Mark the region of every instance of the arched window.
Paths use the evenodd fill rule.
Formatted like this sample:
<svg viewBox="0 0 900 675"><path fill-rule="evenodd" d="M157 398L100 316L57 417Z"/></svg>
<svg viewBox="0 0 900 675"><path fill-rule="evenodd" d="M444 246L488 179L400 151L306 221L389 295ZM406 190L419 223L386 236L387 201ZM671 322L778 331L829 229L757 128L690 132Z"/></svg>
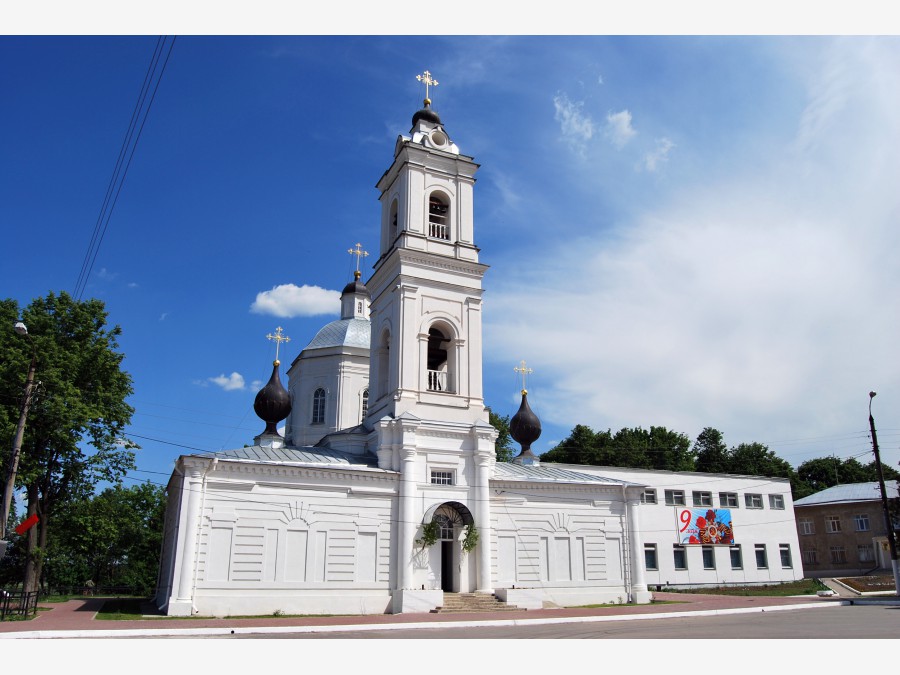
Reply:
<svg viewBox="0 0 900 675"><path fill-rule="evenodd" d="M312 424L324 424L325 420L325 411L326 393L324 389L320 387L315 391L313 396L312 419Z"/></svg>
<svg viewBox="0 0 900 675"><path fill-rule="evenodd" d="M363 391L362 397L361 414L361 418L365 419L368 411L369 393L368 388Z"/></svg>
<svg viewBox="0 0 900 675"><path fill-rule="evenodd" d="M432 193L429 198L429 236L433 238L448 240L450 239L449 215L449 203L442 196L437 193Z"/></svg>
<svg viewBox="0 0 900 675"><path fill-rule="evenodd" d="M428 380L427 389L431 391L448 392L453 390L448 371L448 347L451 339L436 327L430 327L429 332L427 358L427 370Z"/></svg>
<svg viewBox="0 0 900 675"><path fill-rule="evenodd" d="M391 235L396 237L398 225L398 203L396 200L392 202L390 212Z"/></svg>

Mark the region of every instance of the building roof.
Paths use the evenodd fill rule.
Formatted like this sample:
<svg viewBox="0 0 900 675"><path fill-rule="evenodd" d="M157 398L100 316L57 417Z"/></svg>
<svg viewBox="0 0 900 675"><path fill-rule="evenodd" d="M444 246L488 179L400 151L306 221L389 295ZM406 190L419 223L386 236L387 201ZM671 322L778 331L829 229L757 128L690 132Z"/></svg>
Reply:
<svg viewBox="0 0 900 675"><path fill-rule="evenodd" d="M231 461L241 461L270 464L314 465L321 467L327 466L336 468L369 469L379 470L377 456L370 454L358 455L326 448L309 446L275 448L256 445L246 447L215 452L205 456Z"/></svg>
<svg viewBox="0 0 900 675"><path fill-rule="evenodd" d="M314 349L345 346L369 349L370 345L371 322L366 319L351 318L335 320L321 328L311 342L307 345L306 349Z"/></svg>
<svg viewBox="0 0 900 675"><path fill-rule="evenodd" d="M566 483L581 483L611 485L639 485L630 482L544 465L522 465L503 462L499 462L495 464L494 480L538 481Z"/></svg>
<svg viewBox="0 0 900 675"><path fill-rule="evenodd" d="M811 506L822 504L844 503L880 500L880 491L878 482L843 484L824 489L794 502L794 507ZM885 481L888 498L897 497L898 481Z"/></svg>

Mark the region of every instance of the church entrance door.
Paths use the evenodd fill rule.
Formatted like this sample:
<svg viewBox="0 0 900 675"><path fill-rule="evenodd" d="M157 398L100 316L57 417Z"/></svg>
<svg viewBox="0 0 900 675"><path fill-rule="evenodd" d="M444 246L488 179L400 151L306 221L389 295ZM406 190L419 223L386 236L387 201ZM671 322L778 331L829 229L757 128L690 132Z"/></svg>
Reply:
<svg viewBox="0 0 900 675"><path fill-rule="evenodd" d="M454 553L454 541L441 541L441 590L447 592L454 592L453 583L453 576L454 567L453 563Z"/></svg>

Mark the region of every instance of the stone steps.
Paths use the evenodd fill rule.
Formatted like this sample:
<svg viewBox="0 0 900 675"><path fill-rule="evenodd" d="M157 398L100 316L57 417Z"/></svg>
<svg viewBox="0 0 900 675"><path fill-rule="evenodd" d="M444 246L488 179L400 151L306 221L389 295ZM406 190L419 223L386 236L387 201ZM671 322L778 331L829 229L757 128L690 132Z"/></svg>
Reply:
<svg viewBox="0 0 900 675"><path fill-rule="evenodd" d="M515 611L520 609L514 606L510 606L500 600L496 596L480 593L453 593L445 592L442 606L431 610L432 613L466 613Z"/></svg>

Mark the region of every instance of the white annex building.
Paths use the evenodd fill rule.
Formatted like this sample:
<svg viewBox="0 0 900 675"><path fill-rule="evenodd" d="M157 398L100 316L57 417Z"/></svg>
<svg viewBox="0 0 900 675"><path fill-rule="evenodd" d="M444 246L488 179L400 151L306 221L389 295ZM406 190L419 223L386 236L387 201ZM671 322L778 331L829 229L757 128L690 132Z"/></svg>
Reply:
<svg viewBox="0 0 900 675"><path fill-rule="evenodd" d="M426 612L447 604L449 593L472 593L520 608L651 601L648 583L717 583L720 578L688 563L687 574L664 567L665 549L675 541L678 508L644 505L649 491L673 477L658 472L540 464L528 448L541 429L525 398L511 426L524 451L511 463L495 462L496 430L489 425L482 392L482 279L486 271L475 243L473 189L478 165L459 149L426 99L424 108L414 114L410 136L397 138L392 164L377 183L381 201L380 248L371 279L361 284L359 272L342 293L341 318L323 327L289 367L287 392L281 384L277 359L270 382L258 394L255 409L267 426L248 448L179 457L168 487L168 505L156 603L170 615ZM795 526L780 519L734 531L766 545L770 562L782 544L789 546L793 566L773 565L765 575L749 564L741 580L764 581L801 578ZM785 483L753 477L754 491L781 495L789 518L790 492ZM745 492L735 480L704 474L707 491ZM726 565L729 546L715 552L716 565ZM287 418L284 439L277 433L277 423ZM752 544L748 538L742 556L748 564Z"/></svg>

